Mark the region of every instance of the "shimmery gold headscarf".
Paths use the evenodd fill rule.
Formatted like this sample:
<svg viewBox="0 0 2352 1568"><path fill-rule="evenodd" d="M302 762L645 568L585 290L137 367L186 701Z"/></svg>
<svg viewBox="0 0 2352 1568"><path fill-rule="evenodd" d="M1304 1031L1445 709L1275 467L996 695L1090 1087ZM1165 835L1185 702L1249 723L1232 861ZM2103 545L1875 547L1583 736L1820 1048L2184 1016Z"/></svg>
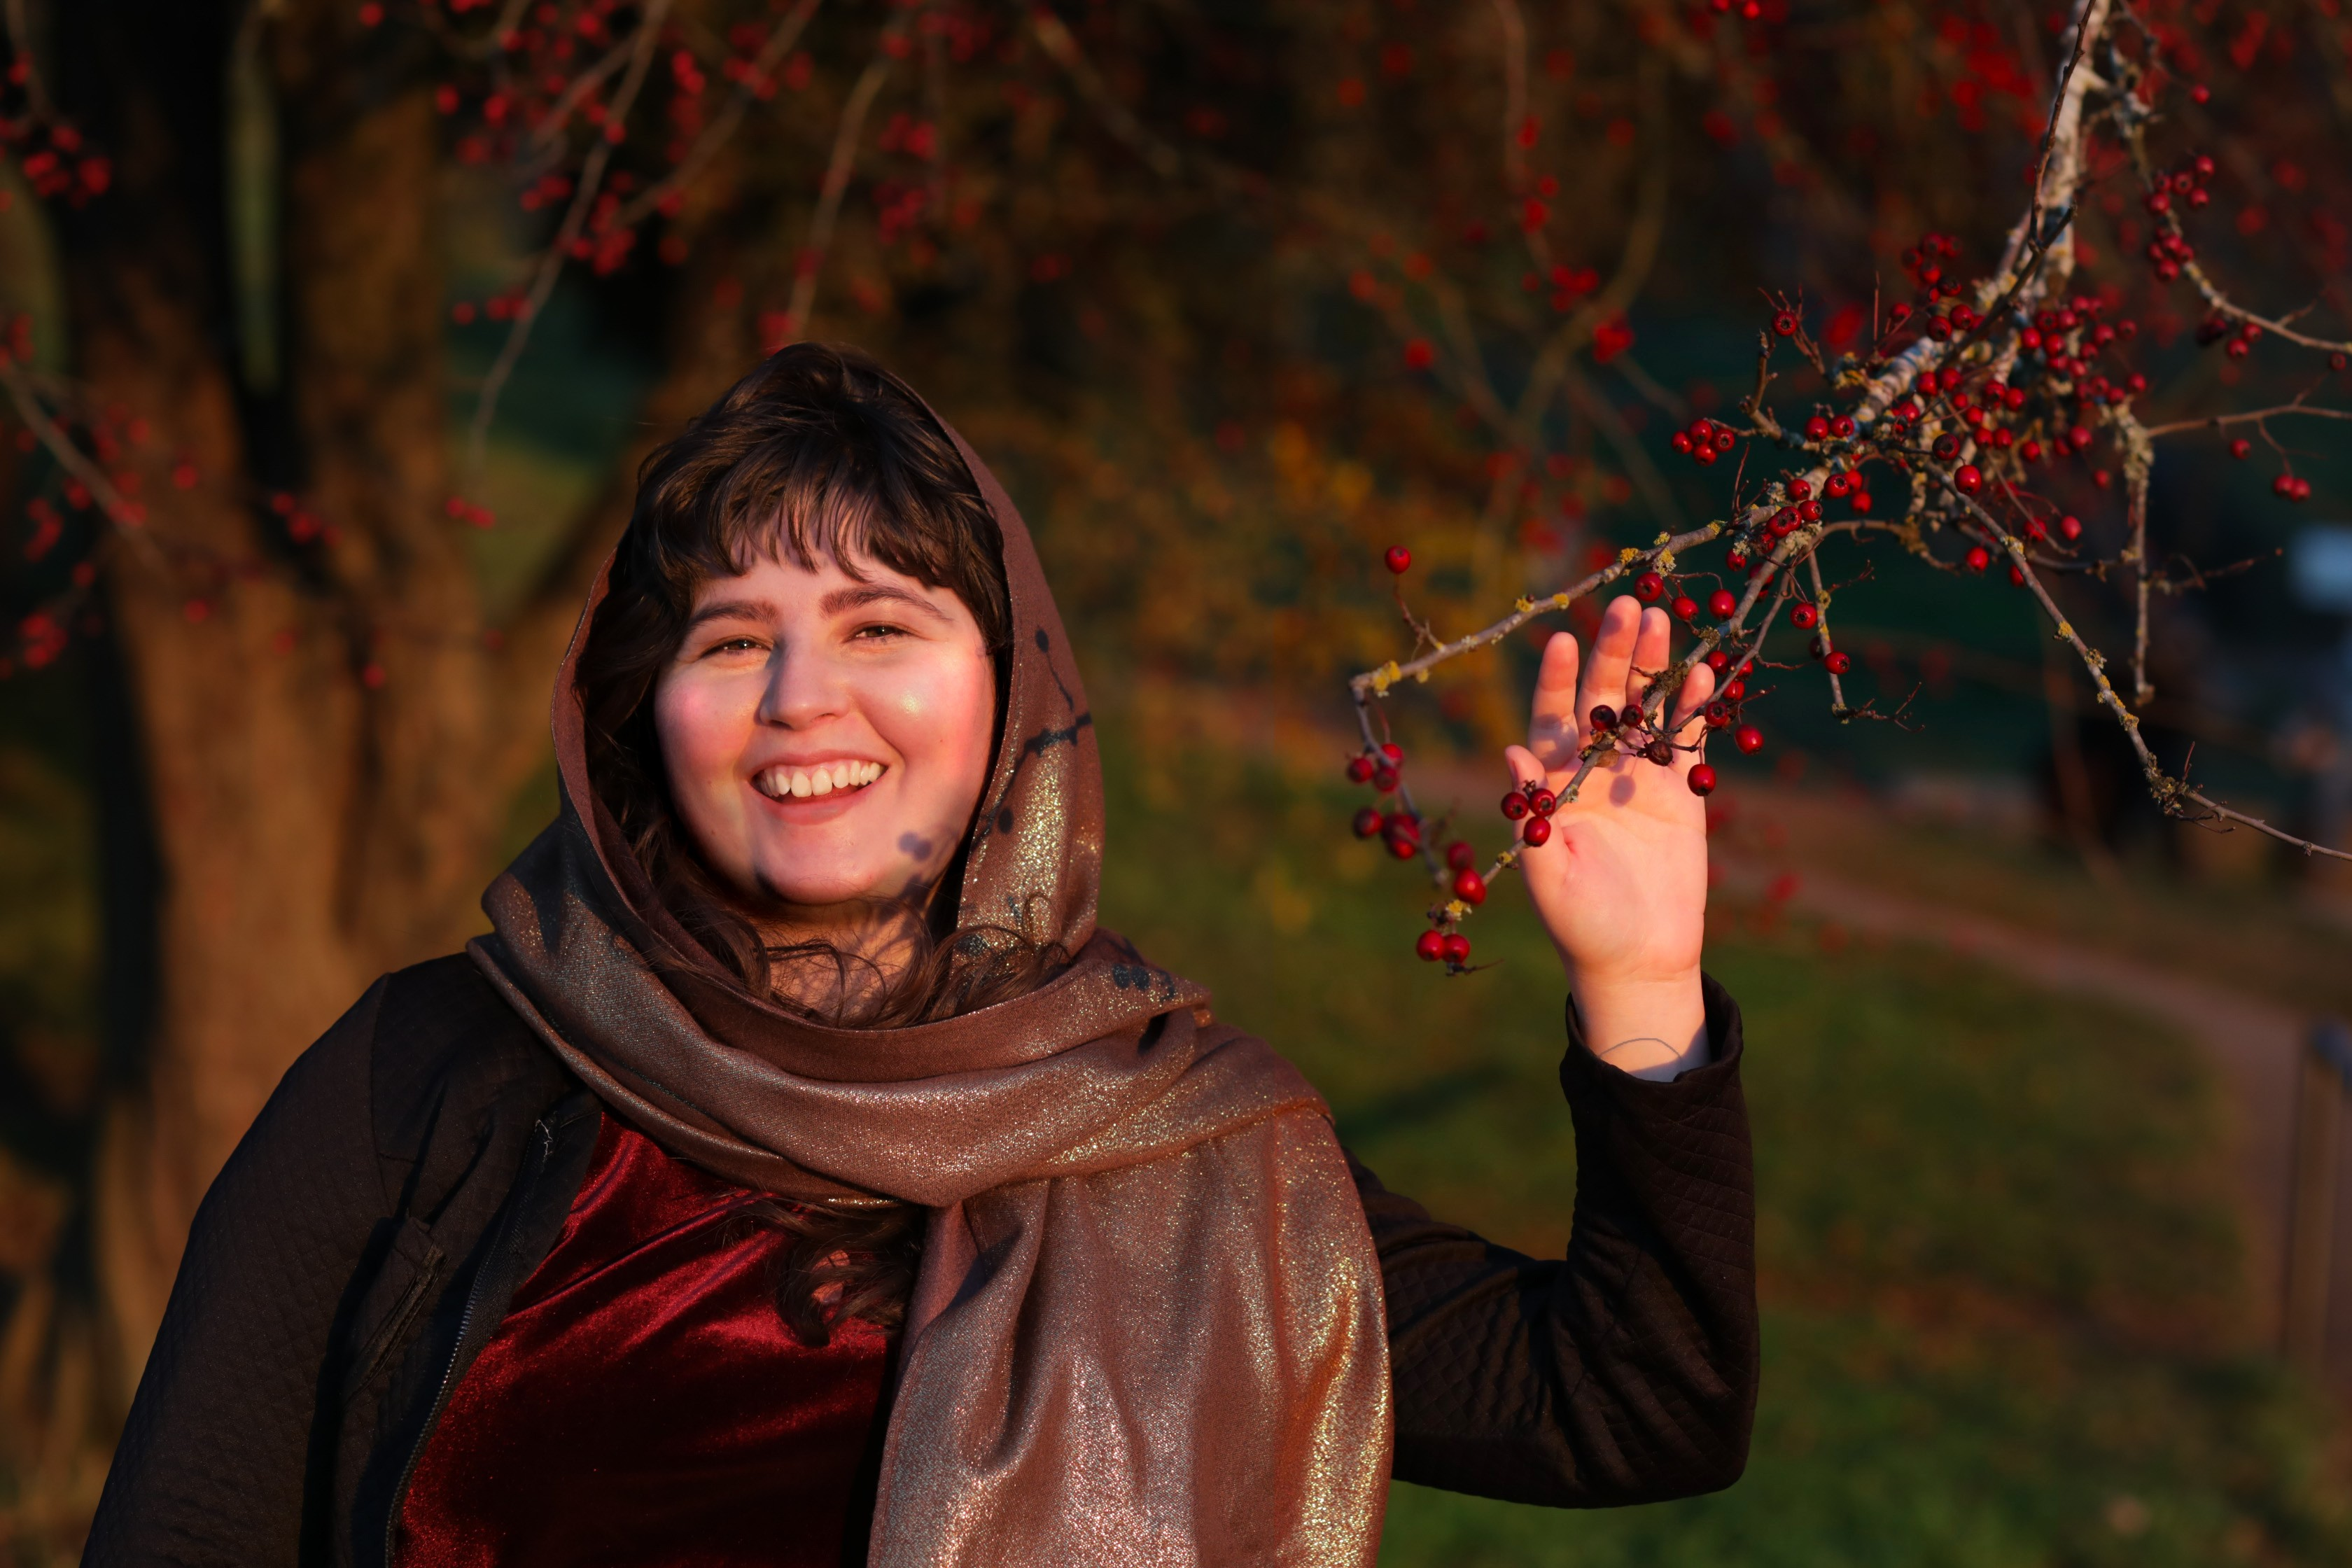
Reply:
<svg viewBox="0 0 2352 1568"><path fill-rule="evenodd" d="M1002 530L1015 635L1003 737L967 846L959 921L1020 927L1077 955L1069 969L1024 996L938 1023L878 1031L819 1026L746 993L662 911L589 787L575 669L604 584L600 577L557 685L553 723L564 798L562 815L485 894L495 933L472 943L473 957L553 1049L616 1112L678 1155L738 1184L809 1201L920 1203L931 1215L887 1439L869 1562L880 1568L1081 1568L1085 1565L1287 1564L1357 1568L1375 1559L1391 1448L1391 1394L1379 1270L1360 1203L1319 1097L1263 1042L1213 1018L1207 991L1158 969L1095 922L1104 824L1097 749L1082 686L1024 523L990 470L950 429Z"/></svg>

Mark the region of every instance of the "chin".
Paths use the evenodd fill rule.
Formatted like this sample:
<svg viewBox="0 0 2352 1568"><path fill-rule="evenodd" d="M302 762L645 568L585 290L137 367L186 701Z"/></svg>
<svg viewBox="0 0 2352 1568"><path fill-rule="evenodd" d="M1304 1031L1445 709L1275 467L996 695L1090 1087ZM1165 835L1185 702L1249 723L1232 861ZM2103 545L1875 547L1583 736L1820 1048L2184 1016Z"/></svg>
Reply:
<svg viewBox="0 0 2352 1568"><path fill-rule="evenodd" d="M892 876L887 868L844 864L812 864L813 856L780 854L754 864L753 879L767 899L803 909L820 909L863 902L885 902L899 897L904 890L903 879Z"/></svg>

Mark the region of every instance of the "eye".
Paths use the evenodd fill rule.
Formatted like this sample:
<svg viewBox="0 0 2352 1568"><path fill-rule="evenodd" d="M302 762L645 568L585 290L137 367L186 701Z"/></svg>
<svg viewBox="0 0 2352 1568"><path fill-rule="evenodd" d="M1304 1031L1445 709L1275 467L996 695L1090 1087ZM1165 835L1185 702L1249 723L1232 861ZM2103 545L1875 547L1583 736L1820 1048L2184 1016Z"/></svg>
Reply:
<svg viewBox="0 0 2352 1568"><path fill-rule="evenodd" d="M870 623L858 627L851 633L850 641L866 640L869 641L890 640L910 635L905 627L893 623Z"/></svg>
<svg viewBox="0 0 2352 1568"><path fill-rule="evenodd" d="M749 651L753 652L761 651L762 646L758 639L747 635L739 635L715 640L705 647L702 654L705 658L730 653Z"/></svg>

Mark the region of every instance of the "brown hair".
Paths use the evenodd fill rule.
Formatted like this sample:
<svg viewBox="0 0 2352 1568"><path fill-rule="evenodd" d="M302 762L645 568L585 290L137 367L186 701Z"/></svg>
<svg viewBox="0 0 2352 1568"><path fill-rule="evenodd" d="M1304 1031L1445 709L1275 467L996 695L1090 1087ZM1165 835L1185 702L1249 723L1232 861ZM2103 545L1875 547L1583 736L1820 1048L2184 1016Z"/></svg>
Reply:
<svg viewBox="0 0 2352 1568"><path fill-rule="evenodd" d="M860 990L836 984L837 1007L824 1013L781 984L785 975L830 967L836 982L869 961L817 940L772 947L730 902L692 847L670 800L649 700L658 674L676 654L703 583L740 574L769 552L805 567L827 557L854 576L866 560L954 594L970 608L997 661L1000 720L1012 631L1000 526L950 438L907 385L856 350L802 342L770 356L643 465L634 514L614 555L578 666L591 784L662 903L707 952L753 993L837 1025L882 1028L956 1016L1026 991L1068 957L1056 947L1001 929L954 936L960 857L927 905L909 909L921 935L905 969ZM920 1251L922 1211L908 1205L856 1212L764 1204L752 1213L793 1238L777 1283L778 1308L797 1336L822 1344L832 1322L856 1316L892 1328L900 1319Z"/></svg>

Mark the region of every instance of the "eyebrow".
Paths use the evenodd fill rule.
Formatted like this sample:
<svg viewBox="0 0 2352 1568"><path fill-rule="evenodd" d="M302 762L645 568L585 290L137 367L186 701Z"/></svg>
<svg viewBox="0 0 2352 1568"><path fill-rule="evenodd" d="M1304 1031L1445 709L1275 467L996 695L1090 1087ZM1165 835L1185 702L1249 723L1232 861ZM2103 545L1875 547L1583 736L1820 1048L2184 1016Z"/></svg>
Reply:
<svg viewBox="0 0 2352 1568"><path fill-rule="evenodd" d="M685 630L690 632L711 621L732 618L773 620L778 617L775 606L764 600L733 598L714 601L696 610L689 618Z"/></svg>
<svg viewBox="0 0 2352 1568"><path fill-rule="evenodd" d="M833 589L819 600L819 613L828 616L874 603L890 603L905 605L940 622L950 622L951 618L929 601L893 585L880 583L867 583Z"/></svg>
<svg viewBox="0 0 2352 1568"><path fill-rule="evenodd" d="M820 615L829 617L868 604L886 603L903 605L942 623L952 619L930 602L888 584L871 583L840 587L825 593L817 605ZM688 633L710 622L734 618L772 621L781 618L776 606L769 600L740 598L718 599L694 611L685 628Z"/></svg>

